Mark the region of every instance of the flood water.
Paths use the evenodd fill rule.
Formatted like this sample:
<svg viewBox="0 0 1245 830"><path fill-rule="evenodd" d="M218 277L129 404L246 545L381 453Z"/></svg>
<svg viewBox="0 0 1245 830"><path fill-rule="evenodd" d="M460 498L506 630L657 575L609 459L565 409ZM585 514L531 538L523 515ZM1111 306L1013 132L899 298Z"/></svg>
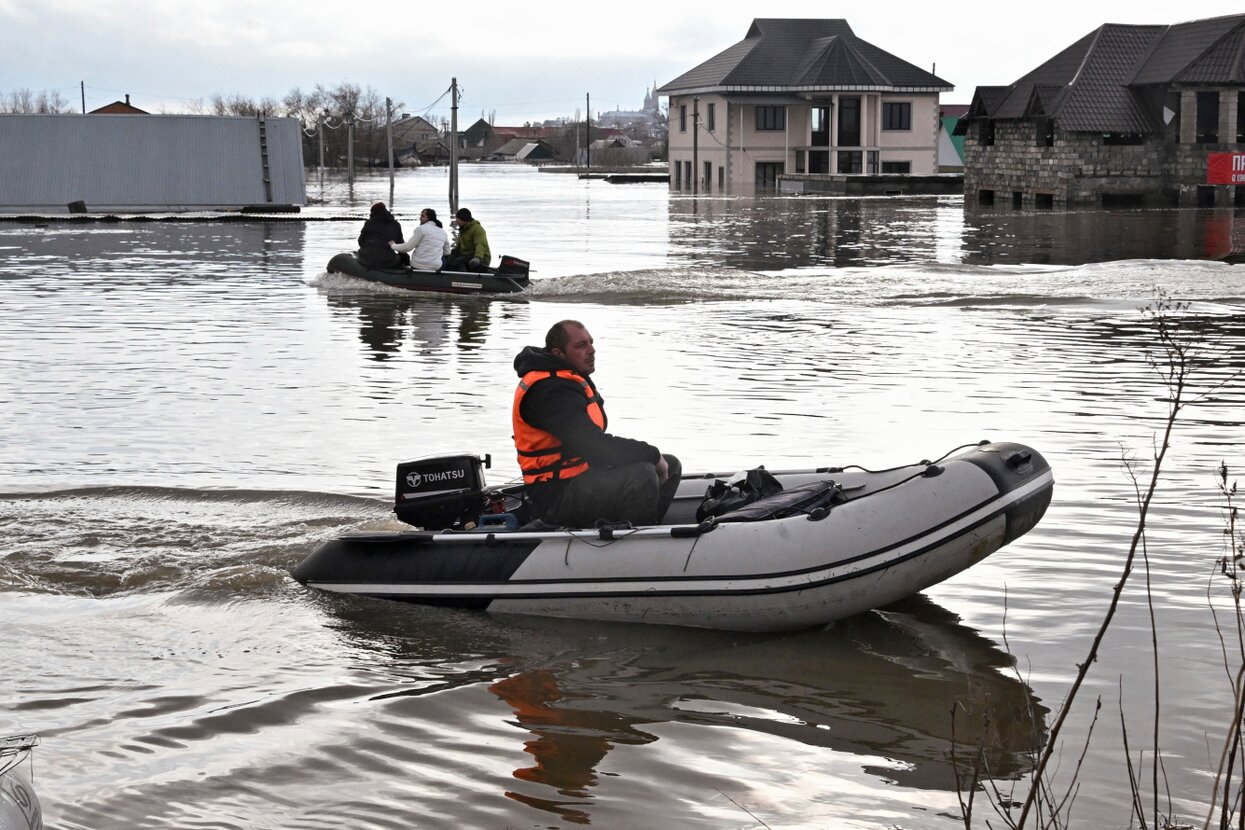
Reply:
<svg viewBox="0 0 1245 830"><path fill-rule="evenodd" d="M355 181L310 179L313 205L294 221L0 222L0 605L3 622L0 735L37 731L34 784L52 828L797 828L962 828L952 756L980 746L1002 793L1017 788L1107 609L1136 521L1135 474L1144 486L1167 409L1152 329L1139 309L1166 291L1206 328L1205 351L1152 508L1146 549L1158 642L1165 813L1201 826L1233 700L1214 614L1230 637L1228 585L1214 570L1225 549L1215 469L1245 469L1245 268L1217 260L1243 248L1245 215L1199 210L1040 212L967 208L959 197L848 199L754 195L699 200L658 185L616 185L516 167L464 167L460 199L486 226L494 252L523 256L537 269L529 296L497 299L420 297L323 272L330 255L352 247L371 200L385 199L408 228L423 206L445 211L446 171L419 170ZM982 439L1021 441L1043 452L1056 473L1055 499L1039 527L977 566L909 602L820 630L777 636L499 616L323 595L294 583L288 571L321 540L350 529L395 527L389 505L396 462L438 452L491 453L494 484L516 476L509 425L514 355L562 318L581 319L592 332L612 429L679 455L686 471L858 464L875 469L932 457ZM1065 733L1058 774L1068 782L1101 699L1071 816L1077 826L1130 825L1121 711L1134 757L1153 753L1153 651L1143 569L1136 572ZM991 789L977 796L975 826L1002 826Z"/></svg>

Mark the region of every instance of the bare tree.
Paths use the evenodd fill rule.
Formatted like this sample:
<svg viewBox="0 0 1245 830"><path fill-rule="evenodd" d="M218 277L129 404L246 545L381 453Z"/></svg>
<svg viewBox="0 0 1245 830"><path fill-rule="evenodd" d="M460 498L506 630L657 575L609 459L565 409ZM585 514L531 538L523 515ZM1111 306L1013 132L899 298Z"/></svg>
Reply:
<svg viewBox="0 0 1245 830"><path fill-rule="evenodd" d="M43 90L35 92L27 88L22 88L0 95L0 112L28 114L44 114L67 113L72 111L69 104L58 90Z"/></svg>

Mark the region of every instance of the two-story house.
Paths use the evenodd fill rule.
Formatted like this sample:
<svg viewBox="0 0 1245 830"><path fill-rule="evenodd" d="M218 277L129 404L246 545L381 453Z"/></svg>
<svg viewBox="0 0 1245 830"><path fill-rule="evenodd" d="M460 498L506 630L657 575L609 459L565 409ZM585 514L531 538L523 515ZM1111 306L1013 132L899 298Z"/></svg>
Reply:
<svg viewBox="0 0 1245 830"><path fill-rule="evenodd" d="M672 187L708 193L726 192L743 187L773 187L782 173L931 175L938 171L939 94L954 88L945 81L855 36L847 21L839 19L755 19L741 41L657 90L669 99L669 155Z"/></svg>
<svg viewBox="0 0 1245 830"><path fill-rule="evenodd" d="M1245 203L1245 187L1207 180L1211 159L1245 149L1245 14L1167 25L1103 24L1009 86L978 86L968 112L955 129L964 136L965 195L979 203L1009 202L1016 207L1164 203L1191 205Z"/></svg>

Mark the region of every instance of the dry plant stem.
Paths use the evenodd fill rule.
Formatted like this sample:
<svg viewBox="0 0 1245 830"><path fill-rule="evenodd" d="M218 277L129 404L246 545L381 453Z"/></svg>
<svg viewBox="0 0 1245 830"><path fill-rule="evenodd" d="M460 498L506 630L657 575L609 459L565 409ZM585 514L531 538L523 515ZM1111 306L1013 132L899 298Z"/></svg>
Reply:
<svg viewBox="0 0 1245 830"><path fill-rule="evenodd" d="M1120 579L1115 585L1108 609L1083 662L1079 664L1076 677L1051 730L1034 775L1035 786L1031 788L1023 805L1017 828L1023 828L1037 796L1042 777L1058 743L1058 739L1079 691L1099 653L1103 641L1118 608L1123 591L1133 568L1137 553L1145 534L1148 510L1156 490L1163 461L1170 446L1171 438L1178 415L1183 405L1182 395L1187 375L1186 356L1179 346L1172 346L1167 332L1160 330L1171 363L1168 384L1171 395L1169 409L1161 441L1156 449L1151 475L1139 508L1139 516Z"/></svg>
<svg viewBox="0 0 1245 830"><path fill-rule="evenodd" d="M1061 812L1065 817L1063 825L1068 826L1068 819L1074 799L1079 790L1079 773L1082 768L1088 752L1093 732L1101 711L1101 698L1097 698L1094 715L1086 734L1085 742L1075 768L1068 790L1057 806L1052 803L1050 825L1059 827L1058 817Z"/></svg>
<svg viewBox="0 0 1245 830"><path fill-rule="evenodd" d="M1242 711L1245 706L1245 698L1242 694L1242 679L1245 675L1245 663L1241 664L1233 681L1234 695L1234 703L1233 710L1235 717L1222 749L1212 790L1212 800L1202 830L1208 830L1218 803L1219 788L1224 779L1225 769L1229 752L1234 751L1238 743ZM1229 791L1225 785L1225 799Z"/></svg>
<svg viewBox="0 0 1245 830"><path fill-rule="evenodd" d="M1154 607L1151 574L1146 537L1141 535L1141 549L1145 581L1146 598L1151 632L1154 679L1154 698L1152 748L1152 820L1156 828L1160 826L1158 809L1159 793L1158 787L1160 752L1160 716L1161 712L1160 667L1157 628ZM1136 497L1140 503L1140 494L1136 477L1132 475Z"/></svg>
<svg viewBox="0 0 1245 830"><path fill-rule="evenodd" d="M959 760L956 753L956 713L962 704L958 700L952 705L951 716L951 761L956 784L957 798L959 802L961 815L964 822L965 830L971 830L973 802L978 783L980 766L980 749L974 765L972 778L967 789L968 795L966 801L963 794L965 790L960 773Z"/></svg>
<svg viewBox="0 0 1245 830"><path fill-rule="evenodd" d="M745 806L741 804L729 795L720 789L714 788L723 796L735 806L747 814L763 827L767 830L773 830L770 826L763 821Z"/></svg>
<svg viewBox="0 0 1245 830"><path fill-rule="evenodd" d="M1241 736L1240 725L1242 716L1245 715L1245 696L1241 695L1238 688L1234 710L1234 718L1229 737L1230 749L1227 754L1228 763L1223 780L1223 799L1220 826L1226 830L1230 821L1232 807L1230 803L1233 771L1237 755L1240 751L1240 742ZM1241 820L1245 827L1245 810L1241 814ZM1212 802L1212 816L1214 807Z"/></svg>
<svg viewBox="0 0 1245 830"><path fill-rule="evenodd" d="M1140 789L1131 756L1131 752L1128 741L1128 734L1123 705L1124 689L1121 675L1119 682L1120 720L1124 754L1129 779L1131 796L1131 807L1138 821L1140 830L1147 830L1144 807L1141 802Z"/></svg>
<svg viewBox="0 0 1245 830"><path fill-rule="evenodd" d="M1228 541L1228 554L1217 562L1220 572L1230 579L1236 623L1238 668L1234 676L1230 674L1227 646L1212 603L1211 609L1224 658L1224 667L1229 673L1234 694L1233 719L1224 743L1212 791L1212 800L1203 826L1204 830L1209 827L1216 811L1221 783L1223 788L1223 805L1220 820L1220 828L1226 828L1231 814L1230 802L1232 771L1240 747L1242 719L1245 715L1245 625L1241 607L1242 581L1238 567L1245 555L1245 541L1239 540L1236 527L1237 509L1234 503L1236 484L1228 485L1228 472L1226 463L1221 463L1218 486L1225 500L1227 526L1224 531ZM1241 812L1240 821L1245 822L1245 812ZM1212 598L1208 584L1208 602Z"/></svg>

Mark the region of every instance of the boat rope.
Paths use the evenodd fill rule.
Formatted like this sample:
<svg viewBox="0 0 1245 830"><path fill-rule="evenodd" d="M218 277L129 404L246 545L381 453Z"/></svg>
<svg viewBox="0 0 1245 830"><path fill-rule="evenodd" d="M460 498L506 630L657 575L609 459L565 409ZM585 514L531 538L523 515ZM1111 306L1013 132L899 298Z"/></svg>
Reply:
<svg viewBox="0 0 1245 830"><path fill-rule="evenodd" d="M22 735L0 739L0 776L2 776L29 758L31 766L31 777L34 777L32 748L39 744L39 737L35 735Z"/></svg>
<svg viewBox="0 0 1245 830"><path fill-rule="evenodd" d="M975 443L965 444L953 449L931 463L936 464L944 460L953 454L965 449L984 446L990 443L986 438Z"/></svg>
<svg viewBox="0 0 1245 830"><path fill-rule="evenodd" d="M855 470L871 474L891 472L915 465L911 464L903 464L888 468L876 470L853 464L843 466L818 468L813 472L820 473L834 473ZM940 462L957 452L968 448L984 446L991 441L984 439L977 442L962 445L952 449L934 461L923 459L915 464L926 466Z"/></svg>
<svg viewBox="0 0 1245 830"><path fill-rule="evenodd" d="M602 524L589 531L581 531L570 528L562 528L568 537L567 555L569 556L569 548L571 540L577 540L592 547L601 548L607 547L624 538L638 532L641 528L634 527L628 522L613 524ZM617 531L626 531L621 534Z"/></svg>
<svg viewBox="0 0 1245 830"><path fill-rule="evenodd" d="M943 472L943 468L935 464L928 464L924 469L909 476L873 491L862 494L849 501L857 501L864 498L871 497L895 488L919 478L930 478L935 477Z"/></svg>

